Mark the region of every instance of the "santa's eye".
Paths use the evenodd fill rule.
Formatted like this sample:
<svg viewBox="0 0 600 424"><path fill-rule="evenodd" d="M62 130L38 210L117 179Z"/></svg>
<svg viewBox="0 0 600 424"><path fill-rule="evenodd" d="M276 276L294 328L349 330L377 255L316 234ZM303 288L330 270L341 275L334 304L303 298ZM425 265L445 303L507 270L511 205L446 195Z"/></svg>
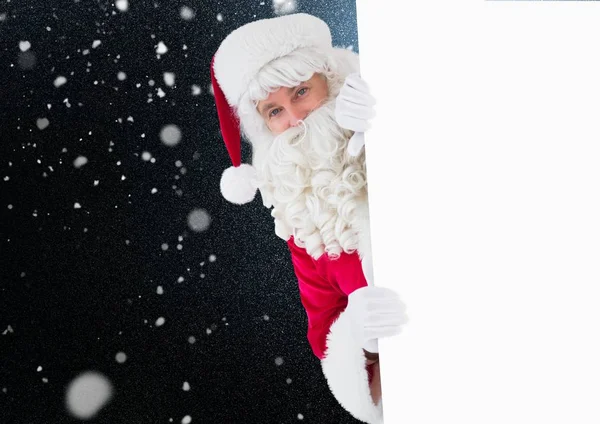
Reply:
<svg viewBox="0 0 600 424"><path fill-rule="evenodd" d="M296 96L303 96L308 90L309 89L305 87L297 91L299 92L295 93L298 95Z"/></svg>
<svg viewBox="0 0 600 424"><path fill-rule="evenodd" d="M268 117L269 115L269 118L276 116L280 111L280 110L281 109L278 108L274 109L270 111Z"/></svg>

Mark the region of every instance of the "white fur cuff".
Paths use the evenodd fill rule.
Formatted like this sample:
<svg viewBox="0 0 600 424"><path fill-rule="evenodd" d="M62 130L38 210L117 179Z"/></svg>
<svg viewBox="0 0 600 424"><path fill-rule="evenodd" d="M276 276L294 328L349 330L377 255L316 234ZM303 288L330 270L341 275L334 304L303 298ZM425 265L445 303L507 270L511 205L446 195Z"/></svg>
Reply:
<svg viewBox="0 0 600 424"><path fill-rule="evenodd" d="M323 372L332 393L342 407L357 419L370 424L383 424L383 419L382 401L376 406L371 397L366 366L366 360L361 343L354 337L350 316L344 311L332 325L328 334L326 356L321 362Z"/></svg>

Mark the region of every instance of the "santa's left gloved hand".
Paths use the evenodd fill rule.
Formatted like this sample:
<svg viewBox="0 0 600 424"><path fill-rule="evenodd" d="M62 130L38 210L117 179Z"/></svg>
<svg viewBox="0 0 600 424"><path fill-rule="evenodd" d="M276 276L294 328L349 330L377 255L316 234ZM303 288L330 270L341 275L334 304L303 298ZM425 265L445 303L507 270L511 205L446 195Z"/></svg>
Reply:
<svg viewBox="0 0 600 424"><path fill-rule="evenodd" d="M396 292L387 288L371 286L366 286L352 292L348 298L348 305L346 310L351 318L355 335L366 351L374 353L378 352L377 339L389 337L399 334L402 328L408 321L408 317L406 313L406 307Z"/></svg>
<svg viewBox="0 0 600 424"><path fill-rule="evenodd" d="M374 108L375 100L371 94L368 86L357 72L347 76L343 85L336 99L335 112L335 117L337 122L341 127L355 132L348 144L348 151L351 156L355 156L359 154L364 144L364 132L370 127L369 120L375 116Z"/></svg>

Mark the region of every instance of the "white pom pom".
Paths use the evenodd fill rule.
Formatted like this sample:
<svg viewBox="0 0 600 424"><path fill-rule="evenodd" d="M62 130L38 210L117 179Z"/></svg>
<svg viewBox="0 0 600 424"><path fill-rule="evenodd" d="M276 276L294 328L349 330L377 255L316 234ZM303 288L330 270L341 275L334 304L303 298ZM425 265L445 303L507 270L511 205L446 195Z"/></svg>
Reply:
<svg viewBox="0 0 600 424"><path fill-rule="evenodd" d="M248 164L242 164L238 167L231 166L223 172L220 183L220 189L222 194L225 199L232 203L241 205L251 202L254 198L256 194L256 184L257 172L255 168Z"/></svg>

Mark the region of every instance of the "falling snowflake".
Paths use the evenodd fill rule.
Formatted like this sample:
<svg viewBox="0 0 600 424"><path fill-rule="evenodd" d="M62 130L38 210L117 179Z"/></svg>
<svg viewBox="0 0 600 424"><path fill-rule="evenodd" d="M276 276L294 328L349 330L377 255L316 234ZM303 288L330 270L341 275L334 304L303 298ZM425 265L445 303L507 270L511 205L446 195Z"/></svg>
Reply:
<svg viewBox="0 0 600 424"><path fill-rule="evenodd" d="M160 55L161 55L167 52L168 50L167 46L165 45L163 41L160 41L156 49L156 53Z"/></svg>
<svg viewBox="0 0 600 424"><path fill-rule="evenodd" d="M160 136L162 143L168 146L175 146L180 142L181 138L181 132L179 128L175 125L170 124L165 126L161 129Z"/></svg>
<svg viewBox="0 0 600 424"><path fill-rule="evenodd" d="M216 19L217 17L217 21L222 22L223 20L223 16L220 12L218 15L217 13Z"/></svg>
<svg viewBox="0 0 600 424"><path fill-rule="evenodd" d="M191 423L192 419L191 416L187 415L184 417L183 418L181 422L183 424L187 424Z"/></svg>
<svg viewBox="0 0 600 424"><path fill-rule="evenodd" d="M38 118L36 122L36 127L37 125L38 129L43 130L48 127L50 123L48 119L46 118Z"/></svg>
<svg viewBox="0 0 600 424"><path fill-rule="evenodd" d="M156 292L157 294L162 295L164 293L163 288L162 286L158 286Z"/></svg>
<svg viewBox="0 0 600 424"><path fill-rule="evenodd" d="M86 157L82 156L78 156L74 161L73 163L74 167L79 169L80 168L86 164L88 163L88 159Z"/></svg>
<svg viewBox="0 0 600 424"><path fill-rule="evenodd" d="M96 48L97 47L101 44L101 40L94 40L92 46L92 48Z"/></svg>
<svg viewBox="0 0 600 424"><path fill-rule="evenodd" d="M174 85L175 83L175 74L171 72L165 72L163 76L164 81L166 85L170 87Z"/></svg>
<svg viewBox="0 0 600 424"><path fill-rule="evenodd" d="M123 352L118 352L115 357L116 361L119 363L124 363L127 359L127 355Z"/></svg>
<svg viewBox="0 0 600 424"><path fill-rule="evenodd" d="M276 357L275 359L275 363L277 366L281 366L283 363L284 362L282 357Z"/></svg>
<svg viewBox="0 0 600 424"><path fill-rule="evenodd" d="M119 11L124 12L126 12L128 9L129 8L129 4L128 0L117 0L115 3L115 5Z"/></svg>
<svg viewBox="0 0 600 424"><path fill-rule="evenodd" d="M211 218L207 211L203 209L195 209L188 214L188 225L191 230L197 232L201 232L206 231L209 227L211 222Z"/></svg>
<svg viewBox="0 0 600 424"><path fill-rule="evenodd" d="M273 0L273 10L276 15L283 15L295 12L297 8L297 4L295 0Z"/></svg>
<svg viewBox="0 0 600 424"><path fill-rule="evenodd" d="M119 81L122 81L126 79L127 77L126 73L122 71L120 71L119 73L118 71L117 77Z"/></svg>
<svg viewBox="0 0 600 424"><path fill-rule="evenodd" d="M180 17L184 20L188 21L192 20L195 16L195 12L190 8L186 6L182 6L180 10Z"/></svg>
<svg viewBox="0 0 600 424"><path fill-rule="evenodd" d="M156 320L155 324L158 328L158 326L162 326L165 322L165 318L164 317L160 317Z"/></svg>
<svg viewBox="0 0 600 424"><path fill-rule="evenodd" d="M54 81L54 86L58 88L67 82L67 79L63 76L58 76Z"/></svg>
<svg viewBox="0 0 600 424"><path fill-rule="evenodd" d="M20 48L21 52L25 52L29 50L31 47L31 43L28 41L20 41L19 44L19 50Z"/></svg>
<svg viewBox="0 0 600 424"><path fill-rule="evenodd" d="M183 383L183 389L184 391L188 391L190 390L190 386L188 382L187 381Z"/></svg>
<svg viewBox="0 0 600 424"><path fill-rule="evenodd" d="M78 419L91 419L109 402L113 394L113 389L112 385L108 379L100 373L90 371L81 374L72 381L67 388L66 393L66 407L69 413Z"/></svg>
<svg viewBox="0 0 600 424"><path fill-rule="evenodd" d="M202 92L202 90L200 86L194 84L191 88L192 88L192 95L196 96L201 94Z"/></svg>

